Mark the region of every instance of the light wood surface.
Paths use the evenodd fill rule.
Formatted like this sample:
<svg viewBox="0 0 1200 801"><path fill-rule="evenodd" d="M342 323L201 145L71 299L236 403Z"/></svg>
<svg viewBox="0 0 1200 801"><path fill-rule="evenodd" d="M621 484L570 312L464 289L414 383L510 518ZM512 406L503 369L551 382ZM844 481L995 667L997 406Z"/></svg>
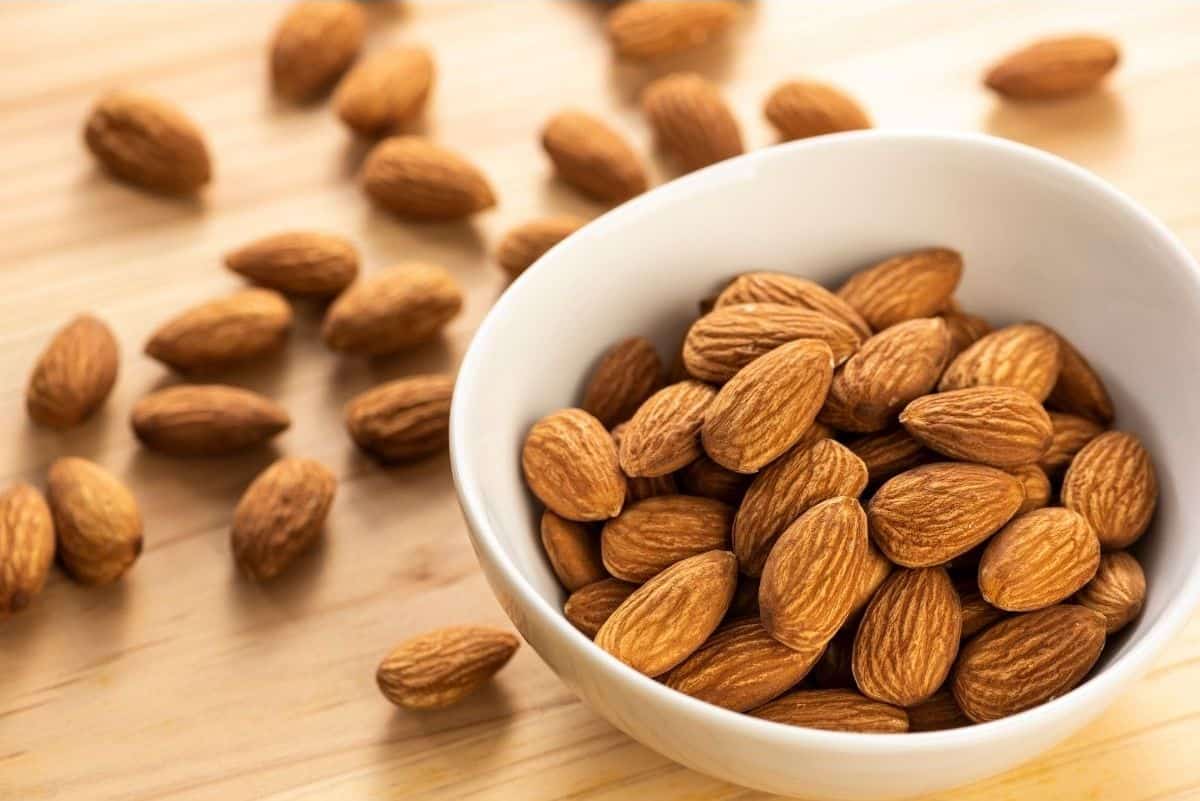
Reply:
<svg viewBox="0 0 1200 801"><path fill-rule="evenodd" d="M614 730L575 699L528 648L476 699L438 715L399 714L379 697L372 678L377 662L396 640L433 626L464 621L506 622L475 564L454 498L446 457L385 471L357 454L342 431L340 407L352 394L392 376L454 367L476 325L505 284L490 252L504 228L546 211L601 212L551 179L536 133L545 117L567 105L601 112L650 153L649 136L632 99L648 79L671 69L696 68L721 82L756 148L772 142L759 111L764 94L781 78L805 75L835 80L861 98L880 125L987 131L1041 146L1094 170L1152 209L1196 252L1200 249L1200 105L1200 5L1186 3L755 2L728 42L648 68L613 63L603 37L601 4L528 2L384 4L371 7L371 49L395 41L426 42L436 51L439 84L422 130L479 162L497 186L501 206L466 225L400 224L369 209L352 178L365 147L345 133L325 104L299 110L274 103L265 87L265 42L282 6L264 3L0 4L0 422L0 479L42 481L49 462L67 453L94 459L128 479L143 507L147 549L131 573L115 587L87 590L56 574L31 609L0 626L0 799L105 801L285 799L721 799L762 797L678 767ZM288 352L265 368L227 376L282 400L296 421L276 450L318 458L336 470L341 482L326 544L268 587L248 584L232 568L226 526L244 485L275 455L270 449L239 460L175 461L145 452L132 439L126 419L133 400L173 377L139 352L150 329L173 312L239 285L219 264L222 252L257 236L292 227L342 232L359 242L368 270L413 257L442 262L469 288L467 307L441 345L381 363L336 358L315 339L320 310L304 305ZM1156 801L1200 797L1200 622L1198 616L1165 651L1154 670L1085 732L1013 773L940 798ZM196 202L157 199L113 182L94 167L80 145L80 121L99 92L116 85L144 88L178 102L207 131L216 161L216 183ZM110 321L124 346L120 383L102 414L77 431L57 435L27 424L22 401L26 373L52 330L83 309ZM1051 107L1006 107L978 88L979 72L993 57L1039 34L1083 29L1112 33L1127 55L1109 91Z"/></svg>

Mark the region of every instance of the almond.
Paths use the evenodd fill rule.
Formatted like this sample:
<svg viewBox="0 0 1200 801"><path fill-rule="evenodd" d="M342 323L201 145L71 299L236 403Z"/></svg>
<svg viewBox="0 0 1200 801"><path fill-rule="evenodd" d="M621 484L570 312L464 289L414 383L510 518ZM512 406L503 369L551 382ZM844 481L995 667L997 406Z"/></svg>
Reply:
<svg viewBox="0 0 1200 801"><path fill-rule="evenodd" d="M610 578L606 578L581 588L571 594L564 605L564 615L570 623L590 638L594 638L599 629L608 618L638 586L633 584Z"/></svg>
<svg viewBox="0 0 1200 801"><path fill-rule="evenodd" d="M93 316L84 314L77 317L57 332L36 363L29 380L26 395L26 408L31 419L41 425L57 429L65 429L77 425L89 417L105 402L116 381L119 359L117 342L107 325Z"/></svg>
<svg viewBox="0 0 1200 801"><path fill-rule="evenodd" d="M675 73L655 80L642 93L642 107L663 149L671 154L684 172L689 172L740 154L744 151L738 123L716 87L705 78L695 73Z"/></svg>
<svg viewBox="0 0 1200 801"><path fill-rule="evenodd" d="M955 290L961 277L963 262L960 253L946 248L933 248L897 256L854 274L836 293L858 312L874 330L879 331L906 320L930 317L942 309Z"/></svg>
<svg viewBox="0 0 1200 801"><path fill-rule="evenodd" d="M292 231L264 237L226 254L225 263L228 268L256 284L291 295L326 297L337 295L356 279L359 268L359 255L353 244L343 237L318 232Z"/></svg>
<svg viewBox="0 0 1200 801"><path fill-rule="evenodd" d="M822 286L810 280L788 274L768 272L749 272L737 277L724 288L715 300L715 308L750 303L767 303L794 306L820 313L849 326L865 340L871 336L871 329L857 312L843 300Z"/></svg>
<svg viewBox="0 0 1200 801"><path fill-rule="evenodd" d="M1062 359L1062 367L1055 385L1046 403L1051 408L1084 417L1104 425L1110 424L1114 416L1113 405L1103 381L1090 364L1071 343L1059 334L1059 342Z"/></svg>
<svg viewBox="0 0 1200 801"><path fill-rule="evenodd" d="M827 645L811 674L815 686L822 689L855 689L851 665L853 641L858 621L850 620Z"/></svg>
<svg viewBox="0 0 1200 801"><path fill-rule="evenodd" d="M950 690L941 690L926 700L907 709L909 724L909 731L920 732L948 730L970 725L970 721L958 706Z"/></svg>
<svg viewBox="0 0 1200 801"><path fill-rule="evenodd" d="M463 290L449 271L439 265L411 262L385 269L354 283L334 301L326 313L321 333L326 344L335 350L371 356L395 353L430 341L462 310Z"/></svg>
<svg viewBox="0 0 1200 801"><path fill-rule="evenodd" d="M1090 581L1096 573L1100 559L1100 544L1092 528L1082 516L1068 509L1055 507L1037 510L1016 517L989 541L979 564L979 585L983 599L1003 610L1021 612L1045 608L1068 598Z"/></svg>
<svg viewBox="0 0 1200 801"><path fill-rule="evenodd" d="M955 699L965 714L974 722L985 722L1015 714L1067 693L1081 681L1098 659L1105 643L1105 618L1099 613L1077 605L1059 605L1004 620L987 629L964 645L954 671L952 689Z"/></svg>
<svg viewBox="0 0 1200 801"><path fill-rule="evenodd" d="M1058 477L1064 472L1078 452L1088 443L1103 433L1105 429L1099 424L1087 418L1062 412L1049 412L1053 433L1050 446L1038 463L1046 473Z"/></svg>
<svg viewBox="0 0 1200 801"><path fill-rule="evenodd" d="M741 9L739 3L728 0L683 0L669 3L636 0L618 5L609 13L606 24L609 38L617 55L623 58L640 61L652 59L696 48L723 33L735 23Z"/></svg>
<svg viewBox="0 0 1200 801"><path fill-rule="evenodd" d="M184 372L206 372L261 358L282 349L291 328L293 317L291 307L280 294L272 290L255 288L242 290L231 295L193 307L163 324L152 334L145 347L146 354L168 366Z"/></svg>
<svg viewBox="0 0 1200 801"><path fill-rule="evenodd" d="M967 552L997 531L1015 514L1023 499L1020 482L1008 473L987 466L961 463L934 463L903 472L883 484L872 498L867 510L872 540L893 563L908 567L924 567L938 565Z"/></svg>
<svg viewBox="0 0 1200 801"><path fill-rule="evenodd" d="M1049 478L1044 470L1037 465L1029 464L1008 469L1008 472L1018 479L1022 486L1024 499L1016 514L1021 514L1047 506L1049 502L1052 490Z"/></svg>
<svg viewBox="0 0 1200 801"><path fill-rule="evenodd" d="M846 620L857 598L860 572L865 566L868 548L866 518L859 503L852 498L840 497L822 502L804 513L782 533L771 550L762 572L759 599L762 623L771 636L793 649L806 652L826 644Z"/></svg>
<svg viewBox="0 0 1200 801"><path fill-rule="evenodd" d="M481 687L512 658L519 645L517 637L507 631L487 626L472 625L447 627L416 636L403 642L388 654L379 666L376 678L382 694L392 703L404 708L421 710L442 708L455 704Z"/></svg>
<svg viewBox="0 0 1200 801"><path fill-rule="evenodd" d="M900 421L913 437L931 449L951 458L1003 467L1010 467L1037 462L1049 448L1053 433L1051 421L1041 404L1024 390L997 386L960 389L924 396L909 403L900 415Z"/></svg>
<svg viewBox="0 0 1200 801"><path fill-rule="evenodd" d="M615 518L605 523L601 537L601 548L604 566L614 577L634 583L643 583L673 564L694 555L714 550L728 550L734 510L725 504L711 499L683 495L669 495L649 498L629 505Z"/></svg>
<svg viewBox="0 0 1200 801"><path fill-rule="evenodd" d="M987 87L1007 98L1017 100L1041 100L1056 99L1093 90L1116 66L1120 57L1118 46L1111 39L1095 36L1066 36L1039 40L1007 56L987 72L984 81Z"/></svg>
<svg viewBox="0 0 1200 801"><path fill-rule="evenodd" d="M758 579L740 575L738 581L733 600L727 613L726 620L731 621L747 617L759 618L758 598L759 584Z"/></svg>
<svg viewBox="0 0 1200 801"><path fill-rule="evenodd" d="M718 384L728 381L741 369L759 357L779 346L800 339L815 339L825 342L832 351L835 364L841 364L857 350L862 341L859 335L848 326L823 314L794 306L754 303L739 305L726 305L702 317L691 326L684 341L683 360L688 372L698 379Z"/></svg>
<svg viewBox="0 0 1200 801"><path fill-rule="evenodd" d="M203 133L193 121L171 104L149 95L125 91L113 91L101 97L89 114L84 131L85 144L104 168L119 179L154 192L166 194L190 194L210 182L212 172L211 161Z"/></svg>
<svg viewBox="0 0 1200 801"><path fill-rule="evenodd" d="M644 402L663 385L663 364L653 344L645 337L631 337L616 344L603 355L593 372L585 388L581 407L595 416L607 427L629 420Z"/></svg>
<svg viewBox="0 0 1200 801"><path fill-rule="evenodd" d="M559 515L570 520L583 521L603 520L617 516L624 504L626 485L610 435L594 417L579 409L566 409L551 414L536 423L526 437L522 454L522 467L526 481L532 491L546 506Z"/></svg>
<svg viewBox="0 0 1200 801"><path fill-rule="evenodd" d="M508 231L501 240L497 248L496 257L498 263L510 276L515 277L521 274L553 247L579 229L587 222L583 219L573 215L558 215L532 220Z"/></svg>
<svg viewBox="0 0 1200 801"><path fill-rule="evenodd" d="M939 389L943 391L982 386L1003 386L1023 389L1040 402L1045 400L1056 382L1062 363L1057 336L1047 328L1033 323L1007 326L984 336L957 356L948 366L939 383Z"/></svg>
<svg viewBox="0 0 1200 801"><path fill-rule="evenodd" d="M685 467L679 474L679 484L687 494L711 498L736 506L740 504L753 477L728 470L705 456L701 457Z"/></svg>
<svg viewBox="0 0 1200 801"><path fill-rule="evenodd" d="M991 332L991 328L988 322L980 316L954 311L943 311L940 315L946 324L950 334L951 346L951 359L956 357L974 343Z"/></svg>
<svg viewBox="0 0 1200 801"><path fill-rule="evenodd" d="M1112 634L1120 630L1135 618L1141 610L1145 599L1146 583L1144 573L1136 558L1122 550L1102 554L1096 575L1077 595L1075 600L1081 605L1100 613L1105 617L1107 634Z"/></svg>
<svg viewBox="0 0 1200 801"><path fill-rule="evenodd" d="M547 509L542 516L540 528L542 544L554 572L560 582L568 592L573 592L608 577L601 559L598 537L586 525L560 517Z"/></svg>
<svg viewBox="0 0 1200 801"><path fill-rule="evenodd" d="M362 44L366 27L366 14L360 4L346 0L321 0L296 3L283 18L274 32L270 55L271 77L276 94L294 102L306 102L314 99L329 89L355 59Z"/></svg>
<svg viewBox="0 0 1200 801"><path fill-rule="evenodd" d="M828 345L818 340L802 339L778 347L748 365L721 388L707 410L701 434L704 450L714 461L731 470L744 473L756 472L792 447L809 429L822 405L832 377L833 354Z"/></svg>
<svg viewBox="0 0 1200 801"><path fill-rule="evenodd" d="M664 475L653 477L636 477L626 476L627 481L626 502L628 504L648 498L666 495L675 495L680 493L674 474L669 473ZM628 424L622 423L612 429L611 434L618 453L620 453L621 439Z"/></svg>
<svg viewBox="0 0 1200 801"><path fill-rule="evenodd" d="M716 395L716 391L709 385L693 380L686 380L666 387L648 398L633 416L624 432L620 454L621 468L630 476L659 476L678 470L698 458L701 453L699 434L708 409Z"/></svg>
<svg viewBox="0 0 1200 801"><path fill-rule="evenodd" d="M49 469L47 499L52 513L57 540L57 553L67 571L76 579L87 584L108 584L120 578L142 551L142 520L135 499L126 487L106 470L87 460L71 457L56 460Z"/></svg>
<svg viewBox="0 0 1200 801"><path fill-rule="evenodd" d="M859 579L849 618L850 622L866 608L878 590L893 571L893 564L872 544L868 544L867 555L864 565L859 574Z"/></svg>
<svg viewBox="0 0 1200 801"><path fill-rule="evenodd" d="M788 525L818 503L839 496L857 498L866 486L868 477L866 468L862 461L844 446L832 439L819 439L814 442L800 444L773 462L754 478L736 515L733 528L733 550L738 557L741 570L749 576L759 575L776 540Z"/></svg>
<svg viewBox="0 0 1200 801"><path fill-rule="evenodd" d="M766 102L764 110L766 119L775 127L784 141L793 140L833 133L870 128L871 120L859 104L841 90L821 82L796 80L784 83L773 90Z"/></svg>
<svg viewBox="0 0 1200 801"><path fill-rule="evenodd" d="M898 733L907 731L909 727L908 717L904 709L870 699L852 690L844 689L822 689L818 690L797 690L749 712L752 716L770 721L809 728L837 731L872 733Z"/></svg>
<svg viewBox="0 0 1200 801"><path fill-rule="evenodd" d="M596 645L650 678L662 675L680 663L700 647L715 630L728 609L735 590L737 573L736 558L728 551L710 551L675 563L633 592L602 625L595 638Z"/></svg>
<svg viewBox="0 0 1200 801"><path fill-rule="evenodd" d="M55 533L50 510L41 493L28 484L19 483L0 494L0 619L23 610L42 589L55 556Z"/></svg>
<svg viewBox="0 0 1200 801"><path fill-rule="evenodd" d="M344 414L346 428L356 445L381 461L396 462L418 459L446 449L448 443L449 419L454 380L450 375L429 374L412 376L386 383L358 395L347 404Z"/></svg>
<svg viewBox="0 0 1200 801"><path fill-rule="evenodd" d="M133 430L143 444L153 450L176 456L208 456L223 455L245 450L264 443L290 426L290 419L286 411L270 399L248 390L224 385L189 385L171 387L154 392L138 401L133 408L131 418Z"/></svg>
<svg viewBox="0 0 1200 801"><path fill-rule="evenodd" d="M235 509L231 527L231 544L235 560L243 573L255 580L267 580L279 575L303 552L315 544L320 536L336 492L337 482L332 472L314 459L289 457L278 460L258 475L246 490Z"/></svg>
<svg viewBox="0 0 1200 801"><path fill-rule="evenodd" d="M974 573L956 582L956 589L958 593L962 615L962 628L961 635L964 640L972 636L1005 617L1006 613L988 603L980 594Z"/></svg>
<svg viewBox="0 0 1200 801"><path fill-rule="evenodd" d="M401 128L416 119L424 109L433 84L435 69L431 53L423 47L408 46L395 48L373 54L350 70L339 84L334 99L334 107L339 118L354 132L367 137L376 137Z"/></svg>
<svg viewBox="0 0 1200 801"><path fill-rule="evenodd" d="M879 483L899 473L917 466L937 460L937 456L927 449L904 429L900 428L896 430L864 435L848 442L848 449L862 460L867 470L870 483Z"/></svg>
<svg viewBox="0 0 1200 801"><path fill-rule="evenodd" d="M489 181L477 167L456 153L417 136L397 136L384 139L370 151L363 165L363 183L366 194L379 207L401 218L429 222L459 220L495 206L496 199Z"/></svg>
<svg viewBox="0 0 1200 801"><path fill-rule="evenodd" d="M1063 505L1080 513L1092 525L1104 550L1125 549L1143 535L1153 515L1158 496L1158 482L1149 454L1137 438L1129 434L1115 431L1101 434L1082 448L1072 461L1064 478L1061 493Z"/></svg>
<svg viewBox="0 0 1200 801"><path fill-rule="evenodd" d="M569 110L557 114L548 121L542 130L541 143L562 180L592 198L606 203L620 203L645 191L648 184L646 173L640 159L626 139L598 118L580 111Z"/></svg>

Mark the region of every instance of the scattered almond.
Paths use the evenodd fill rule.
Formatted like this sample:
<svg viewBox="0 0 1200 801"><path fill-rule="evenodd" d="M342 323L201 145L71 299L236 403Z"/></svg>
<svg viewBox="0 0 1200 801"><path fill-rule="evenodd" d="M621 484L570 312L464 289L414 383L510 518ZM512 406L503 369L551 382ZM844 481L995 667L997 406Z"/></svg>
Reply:
<svg viewBox="0 0 1200 801"><path fill-rule="evenodd" d="M1082 516L1068 509L1056 507L1036 510L1015 518L989 541L979 564L979 585L983 598L1001 610L1021 612L1045 608L1068 598L1090 581L1096 573L1100 559L1100 544L1092 528Z"/></svg>
<svg viewBox="0 0 1200 801"><path fill-rule="evenodd" d="M395 48L372 54L348 72L338 86L333 102L338 117L354 132L367 137L375 137L400 129L418 117L424 109L433 84L435 69L431 53L424 47L408 46Z"/></svg>
<svg viewBox="0 0 1200 801"><path fill-rule="evenodd" d="M738 123L716 87L702 76L692 73L675 73L656 80L647 87L642 96L642 107L663 149L672 154L683 171L689 172L743 153L743 145Z"/></svg>
<svg viewBox="0 0 1200 801"><path fill-rule="evenodd" d="M765 272L749 272L738 276L721 291L714 302L715 308L752 303L782 304L815 311L849 326L864 340L871 336L871 329L858 313L841 298L815 282L796 276L781 273Z"/></svg>
<svg viewBox="0 0 1200 801"><path fill-rule="evenodd" d="M682 0L666 3L649 0L635 0L617 5L609 14L606 24L609 38L617 55L623 58L640 61L652 59L696 48L728 30L739 16L740 4L731 0Z"/></svg>
<svg viewBox="0 0 1200 801"><path fill-rule="evenodd" d="M679 488L674 474L668 473L663 475L652 477L640 477L626 476L627 481L626 500L627 504L653 497L679 494ZM621 446L621 439L628 424L623 422L611 430L613 441L619 455Z"/></svg>
<svg viewBox="0 0 1200 801"><path fill-rule="evenodd" d="M629 505L617 516L605 523L600 540L603 565L613 577L634 583L646 582L673 564L700 553L716 550L728 550L734 509L719 501L686 495L668 495L648 498Z"/></svg>
<svg viewBox="0 0 1200 801"><path fill-rule="evenodd" d="M43 588L55 555L55 532L50 510L41 493L29 484L19 483L0 494L0 619L23 610Z"/></svg>
<svg viewBox="0 0 1200 801"><path fill-rule="evenodd" d="M938 460L936 456L915 439L903 427L890 431L864 435L848 442L848 449L862 460L868 472L869 482L879 483L901 472L926 463Z"/></svg>
<svg viewBox="0 0 1200 801"><path fill-rule="evenodd" d="M133 408L131 418L133 430L141 442L151 449L173 456L216 456L242 451L264 443L290 426L290 419L286 411L270 399L248 390L224 385L188 385L171 387L151 393L137 402Z"/></svg>
<svg viewBox="0 0 1200 801"><path fill-rule="evenodd" d="M268 580L280 574L303 552L315 544L320 536L336 492L337 482L332 472L314 459L290 457L278 460L257 476L244 493L235 509L231 527L231 544L234 558L243 573L255 580Z"/></svg>
<svg viewBox="0 0 1200 801"><path fill-rule="evenodd" d="M390 701L400 707L417 710L436 709L453 705L480 688L511 659L520 644L516 636L501 629L478 625L447 627L416 636L398 645L379 665L376 678L382 694Z"/></svg>
<svg viewBox="0 0 1200 801"><path fill-rule="evenodd" d="M1052 440L1053 431L1050 419L1040 403L1025 391L1009 387L989 386L947 391L919 398L908 404L900 415L900 421L913 437L931 449L951 458L1002 467L1011 467L1037 462L1046 452Z"/></svg>
<svg viewBox="0 0 1200 801"><path fill-rule="evenodd" d="M439 374L411 376L386 383L358 395L347 404L344 414L346 427L351 437L360 448L384 462L398 462L422 458L445 449L448 443L450 407L454 383L453 376Z"/></svg>
<svg viewBox="0 0 1200 801"><path fill-rule="evenodd" d="M496 257L499 264L510 276L515 277L521 274L553 247L583 226L586 221L573 215L559 215L535 219L512 229L505 234L497 248Z"/></svg>
<svg viewBox="0 0 1200 801"><path fill-rule="evenodd" d="M277 94L293 102L311 101L329 89L356 58L365 36L366 18L363 6L350 0L307 0L294 4L276 28L271 45L270 60L272 83Z"/></svg>
<svg viewBox="0 0 1200 801"><path fill-rule="evenodd" d="M1148 453L1139 440L1131 434L1113 431L1102 434L1083 447L1072 461L1064 478L1061 493L1063 505L1080 513L1092 525L1105 551L1126 548L1139 539L1149 524L1157 504L1158 486L1155 470Z"/></svg>
<svg viewBox="0 0 1200 801"><path fill-rule="evenodd" d="M908 717L904 709L870 699L853 690L843 689L821 689L817 690L797 690L749 712L751 716L780 723L824 730L871 733L898 733L907 731L909 727Z"/></svg>
<svg viewBox="0 0 1200 801"><path fill-rule="evenodd" d="M265 237L226 254L225 263L228 268L256 284L287 294L304 296L325 297L337 295L356 279L359 268L359 255L352 243L340 236L316 232L291 231Z"/></svg>
<svg viewBox="0 0 1200 801"><path fill-rule="evenodd" d="M566 519L587 522L615 517L621 511L625 498L626 485L611 437L597 419L580 409L565 409L544 417L533 426L526 437L522 454L522 467L526 481L533 492L548 508Z"/></svg>
<svg viewBox="0 0 1200 801"><path fill-rule="evenodd" d="M930 317L940 311L951 297L961 278L963 260L958 252L944 248L933 248L897 256L854 274L836 293L857 311L875 331L879 331L906 320Z"/></svg>
<svg viewBox="0 0 1200 801"><path fill-rule="evenodd" d="M100 466L80 458L69 457L56 460L49 469L47 500L53 517L58 556L69 573L79 581L89 584L108 584L120 578L142 551L142 519L134 497L124 485Z"/></svg>
<svg viewBox="0 0 1200 801"><path fill-rule="evenodd" d="M584 391L581 407L595 416L608 428L629 420L648 398L663 386L663 364L653 344L645 337L631 337L616 344L603 355L589 379Z"/></svg>
<svg viewBox="0 0 1200 801"><path fill-rule="evenodd" d="M841 90L821 82L796 80L787 82L777 87L767 99L764 111L766 118L776 129L783 140L793 140L833 133L870 128L871 120L859 104Z"/></svg>
<svg viewBox="0 0 1200 801"><path fill-rule="evenodd" d="M666 387L646 400L633 416L624 432L620 454L621 469L630 476L659 476L680 469L698 458L701 454L699 435L709 407L716 396L716 391L709 385L693 380L686 380Z"/></svg>
<svg viewBox="0 0 1200 801"><path fill-rule="evenodd" d="M568 592L573 592L608 577L601 559L598 537L585 524L568 520L546 509L541 518L541 541L555 575Z"/></svg>
<svg viewBox="0 0 1200 801"><path fill-rule="evenodd" d="M687 494L716 499L734 506L739 506L753 477L726 469L704 455L680 470L678 483Z"/></svg>
<svg viewBox="0 0 1200 801"><path fill-rule="evenodd" d="M105 402L116 381L119 359L117 342L108 326L97 318L85 314L77 317L57 332L36 363L30 378L26 394L26 408L31 419L41 425L57 429L71 428L87 419Z"/></svg>
<svg viewBox="0 0 1200 801"><path fill-rule="evenodd" d="M1017 515L1048 506L1052 489L1048 475L1039 465L1029 464L1007 469L1009 473L1016 477L1021 484L1024 494L1024 499L1018 510Z"/></svg>
<svg viewBox="0 0 1200 801"><path fill-rule="evenodd" d="M1010 54L988 71L984 81L987 87L1007 98L1017 100L1050 100L1078 94L1094 89L1116 67L1120 57L1118 46L1108 38L1096 36L1066 36L1040 40Z"/></svg>
<svg viewBox="0 0 1200 801"><path fill-rule="evenodd" d="M372 149L365 160L362 173L365 192L376 205L402 218L430 222L459 220L497 205L493 189L484 174L474 165L456 153L416 136L394 136L383 140Z"/></svg>
<svg viewBox="0 0 1200 801"><path fill-rule="evenodd" d="M1107 634L1112 634L1122 629L1140 613L1145 599L1146 583L1144 573L1136 558L1122 550L1102 554L1096 575L1077 595L1075 600L1081 605L1100 613L1105 617Z"/></svg>
<svg viewBox="0 0 1200 801"><path fill-rule="evenodd" d="M568 621L588 637L593 639L602 625L633 591L637 589L637 585L610 578L606 578L576 590L569 596L564 606L564 615Z"/></svg>
<svg viewBox="0 0 1200 801"><path fill-rule="evenodd" d="M279 293L268 289L251 288L193 307L163 324L152 334L145 347L146 354L168 366L184 372L208 372L264 357L280 350L286 342L293 320L292 308Z"/></svg>
<svg viewBox="0 0 1200 801"><path fill-rule="evenodd" d="M410 261L375 273L354 283L334 301L326 313L321 333L326 344L334 350L370 356L391 354L433 340L462 309L464 292L451 273L438 265Z"/></svg>
<svg viewBox="0 0 1200 801"><path fill-rule="evenodd" d="M608 203L620 203L645 191L648 184L646 173L639 157L623 137L601 120L583 112L571 110L558 113L545 124L541 136L541 142L561 179L590 197Z"/></svg>
<svg viewBox="0 0 1200 801"><path fill-rule="evenodd" d="M1050 445L1039 461L1039 465L1048 474L1058 477L1064 472L1078 452L1088 443L1104 432L1104 428L1099 424L1087 418L1062 412L1050 412L1049 416L1052 424L1053 433Z"/></svg>
<svg viewBox="0 0 1200 801"><path fill-rule="evenodd" d="M1027 323L1006 327L986 335L960 353L948 366L939 383L939 389L943 391L982 386L1005 386L1025 390L1039 402L1044 401L1057 381L1062 362L1058 337L1050 330L1038 324Z"/></svg>

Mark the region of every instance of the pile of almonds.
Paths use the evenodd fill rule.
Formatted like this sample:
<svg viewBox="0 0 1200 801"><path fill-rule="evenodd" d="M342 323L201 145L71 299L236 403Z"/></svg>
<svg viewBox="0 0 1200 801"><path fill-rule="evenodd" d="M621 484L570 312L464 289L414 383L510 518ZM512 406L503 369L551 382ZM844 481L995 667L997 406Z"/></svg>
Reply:
<svg viewBox="0 0 1200 801"><path fill-rule="evenodd" d="M532 426L523 445L522 466L529 488L545 504L540 535L551 567L568 593L563 614L616 659L682 693L767 720L826 729L887 733L951 728L1012 715L1068 692L1090 672L1110 636L1139 614L1147 586L1131 547L1146 531L1156 506L1157 482L1149 454L1134 435L1107 429L1115 413L1101 378L1067 340L1043 324L1021 323L998 329L959 308L953 297L964 266L955 250L934 248L896 256L852 275L835 293L798 276L765 272L744 273L727 284L684 336L676 378L664 386L664 365L650 342L638 336L613 345L592 373L578 408L554 412Z"/></svg>

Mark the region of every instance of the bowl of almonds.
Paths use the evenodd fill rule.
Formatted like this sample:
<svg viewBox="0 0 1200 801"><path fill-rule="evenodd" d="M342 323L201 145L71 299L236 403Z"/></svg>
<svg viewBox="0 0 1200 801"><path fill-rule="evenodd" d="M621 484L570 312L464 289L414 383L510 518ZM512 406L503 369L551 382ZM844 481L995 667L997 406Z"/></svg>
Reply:
<svg viewBox="0 0 1200 801"><path fill-rule="evenodd" d="M1137 205L1081 168L1024 146L978 135L866 132L822 137L760 151L699 171L622 205L553 248L509 288L481 327L463 363L454 393L450 443L456 482L477 555L496 594L525 639L588 704L631 737L690 767L757 789L812 798L883 799L933 792L998 773L1049 748L1100 713L1139 675L1194 608L1200 589L1200 512L1181 491L1200 471L1192 397L1200 370L1200 268L1167 230Z"/></svg>

